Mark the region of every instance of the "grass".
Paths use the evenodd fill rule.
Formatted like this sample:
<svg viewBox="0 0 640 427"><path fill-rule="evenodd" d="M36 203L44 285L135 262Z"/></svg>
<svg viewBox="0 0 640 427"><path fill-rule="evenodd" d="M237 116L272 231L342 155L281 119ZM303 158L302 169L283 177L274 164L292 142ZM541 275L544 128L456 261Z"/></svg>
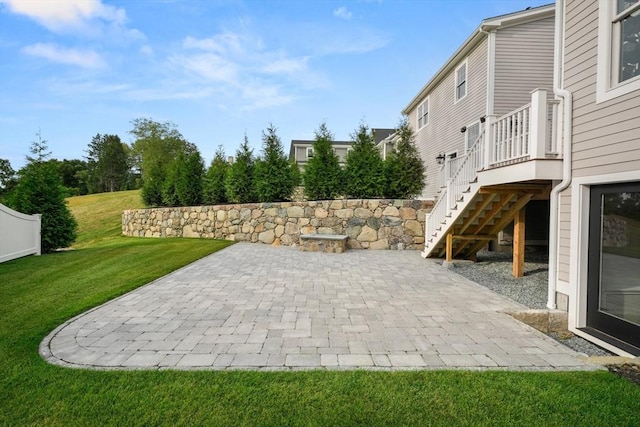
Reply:
<svg viewBox="0 0 640 427"><path fill-rule="evenodd" d="M0 425L52 425L69 426L100 425L451 425L608 425L625 426L640 425L640 387L606 371L549 373L440 371L397 372L391 373L363 371L338 372L162 371L97 371L63 368L47 364L38 355L38 345L46 334L66 319L226 246L226 242L191 239L136 239L119 236L119 221L121 208L139 206L137 192L70 198L70 205L80 224L80 233L76 250L14 260L0 265Z"/></svg>
<svg viewBox="0 0 640 427"><path fill-rule="evenodd" d="M121 231L121 211L129 209L135 209L144 207L138 190L96 194L68 198L68 205L75 217L79 219L78 228L78 237L74 245L75 248L85 248L98 243L102 244L119 239Z"/></svg>

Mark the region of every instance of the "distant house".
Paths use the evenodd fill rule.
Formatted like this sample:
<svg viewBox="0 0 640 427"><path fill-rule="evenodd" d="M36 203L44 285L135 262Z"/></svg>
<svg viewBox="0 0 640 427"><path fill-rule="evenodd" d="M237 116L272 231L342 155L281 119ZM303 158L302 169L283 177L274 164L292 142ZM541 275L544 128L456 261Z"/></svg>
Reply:
<svg viewBox="0 0 640 427"><path fill-rule="evenodd" d="M290 151L289 157L291 161L295 161L302 172L309 159L313 157L313 140L291 140ZM353 141L332 141L332 144L334 151L338 156L340 165L344 166L346 162L346 157L351 148ZM376 145L394 133L396 129L380 128L373 128L372 131L374 134Z"/></svg>

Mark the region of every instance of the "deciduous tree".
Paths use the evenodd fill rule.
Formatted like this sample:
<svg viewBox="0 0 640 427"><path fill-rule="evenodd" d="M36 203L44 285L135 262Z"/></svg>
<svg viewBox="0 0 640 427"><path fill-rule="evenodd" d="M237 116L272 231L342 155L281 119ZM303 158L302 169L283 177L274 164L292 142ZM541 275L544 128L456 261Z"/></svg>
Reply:
<svg viewBox="0 0 640 427"><path fill-rule="evenodd" d="M142 195L144 203L149 206L162 204L162 190L167 171L179 152L185 149L187 142L177 129L175 124L169 122L159 123L147 118L139 118L132 121L133 128L130 132L136 139L133 144L132 151L135 166L141 173L143 184Z"/></svg>
<svg viewBox="0 0 640 427"><path fill-rule="evenodd" d="M0 202L3 202L7 196L15 186L17 183L17 176L15 171L12 167L8 159L0 159Z"/></svg>

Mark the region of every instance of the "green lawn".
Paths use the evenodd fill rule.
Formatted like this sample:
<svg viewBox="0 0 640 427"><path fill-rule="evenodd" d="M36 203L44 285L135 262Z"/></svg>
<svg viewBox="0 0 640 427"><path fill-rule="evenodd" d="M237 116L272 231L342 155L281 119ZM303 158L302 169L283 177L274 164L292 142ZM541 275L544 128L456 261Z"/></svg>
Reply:
<svg viewBox="0 0 640 427"><path fill-rule="evenodd" d="M0 265L0 425L119 425L526 425L625 426L640 425L640 387L607 372L529 373L505 372L428 371L388 373L361 371L342 372L154 371L90 371L57 367L45 363L38 354L38 346L44 336L64 320L226 246L226 242L191 239L136 239L119 236L119 211L124 208L140 206L137 191L113 194L72 198L69 203L80 224L81 233L75 250L16 260Z"/></svg>

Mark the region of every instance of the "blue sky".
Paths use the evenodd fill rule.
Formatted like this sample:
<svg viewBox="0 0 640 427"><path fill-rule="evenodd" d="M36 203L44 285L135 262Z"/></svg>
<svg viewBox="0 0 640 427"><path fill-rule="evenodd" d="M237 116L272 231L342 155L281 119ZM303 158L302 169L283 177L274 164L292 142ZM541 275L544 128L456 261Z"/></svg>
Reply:
<svg viewBox="0 0 640 427"><path fill-rule="evenodd" d="M218 145L223 145L227 155L234 155L246 132L255 153L260 154L262 130L273 122L288 153L290 139L312 139L315 128L324 120L337 139L346 140L362 120L371 127L395 127L401 116L401 110L485 18L546 4L550 0L404 0L319 1L153 0L115 1L107 0L0 0L0 158L9 159L14 169L19 169L38 130L47 142L54 158L80 159L94 134L117 134L124 142L131 143L131 120L140 117L173 122L186 139L198 146L208 165Z"/></svg>

